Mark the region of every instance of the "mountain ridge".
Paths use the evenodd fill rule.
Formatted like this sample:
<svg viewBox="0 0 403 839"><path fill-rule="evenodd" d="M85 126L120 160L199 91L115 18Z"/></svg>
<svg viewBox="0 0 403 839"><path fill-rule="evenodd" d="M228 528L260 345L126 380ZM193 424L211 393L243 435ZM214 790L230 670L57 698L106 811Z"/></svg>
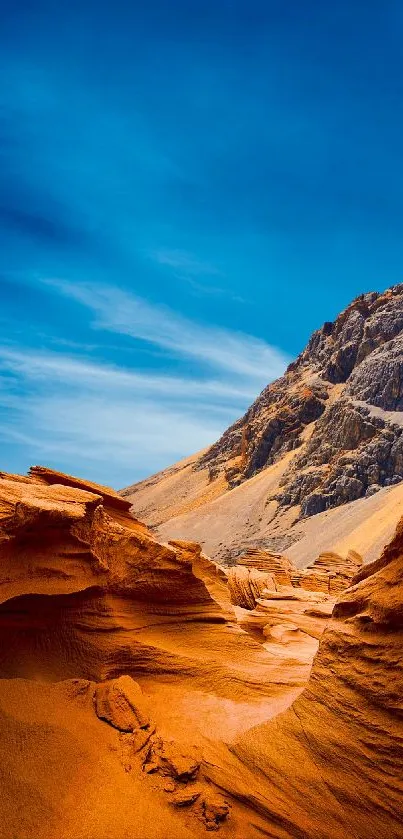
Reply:
<svg viewBox="0 0 403 839"><path fill-rule="evenodd" d="M267 481L264 509L261 517L267 537L276 549L276 539L283 539L292 526L310 517L375 494L403 480L403 283L381 292L372 292L359 296L332 322L327 322L311 336L306 347L281 377L267 386L242 417L226 430L219 440L206 450L122 491L122 496L131 501L137 514L165 534L170 525L174 535L187 536L186 516L189 520L189 536L205 544L202 517L219 498L228 497L237 488L265 473ZM243 533L240 549L251 544L251 538L261 530L255 521ZM223 557L218 544L207 543L208 553L221 562ZM200 517L199 527L193 532L194 516ZM234 554L230 545L226 558Z"/></svg>

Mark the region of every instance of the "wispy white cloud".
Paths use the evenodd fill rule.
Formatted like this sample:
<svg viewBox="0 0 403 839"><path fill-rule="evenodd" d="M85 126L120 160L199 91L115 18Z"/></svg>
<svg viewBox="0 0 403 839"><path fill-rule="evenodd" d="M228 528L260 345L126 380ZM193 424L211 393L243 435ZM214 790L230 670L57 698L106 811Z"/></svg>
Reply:
<svg viewBox="0 0 403 839"><path fill-rule="evenodd" d="M159 264L164 265L186 275L197 276L223 276L223 272L211 263L197 259L194 255L182 250L168 250L160 249L150 252L150 258Z"/></svg>
<svg viewBox="0 0 403 839"><path fill-rule="evenodd" d="M214 442L226 427L240 415L269 380L282 373L288 359L279 351L256 338L216 327L195 323L161 306L156 306L114 287L86 283L75 284L54 280L47 284L56 293L65 295L88 308L93 318L92 328L133 337L131 349L151 346L163 352L167 363L170 354L185 362L193 359L192 374L162 374L159 368L135 369L136 353L119 354L126 359L126 366L99 361L99 341L95 360L91 347L67 342L63 347L41 350L10 343L0 346L0 440L29 453L29 462L41 461L118 487L130 483ZM189 364L175 364L175 369L189 370Z"/></svg>
<svg viewBox="0 0 403 839"><path fill-rule="evenodd" d="M154 305L132 294L112 286L87 283L72 283L61 280L47 280L46 282L59 292L87 306L95 316L93 327L113 332L122 333L158 346L180 356L195 359L211 368L224 370L233 375L245 377L254 382L256 390L281 374L290 360L282 351L253 336L213 326L198 324L162 306Z"/></svg>
<svg viewBox="0 0 403 839"><path fill-rule="evenodd" d="M95 363L90 360L69 356L54 352L22 351L0 346L0 363L3 370L22 375L29 380L48 382L53 379L62 384L80 386L92 391L98 391L101 387L110 391L124 391L134 397L139 393L157 396L171 400L184 399L205 400L209 398L219 403L234 403L243 406L245 399L252 399L255 394L251 386L246 383L239 383L216 379L198 379L167 375L163 376L150 373L142 373L108 364ZM0 388L2 380L0 375Z"/></svg>
<svg viewBox="0 0 403 839"><path fill-rule="evenodd" d="M198 382L178 377L165 377L143 374L56 353L13 350L8 347L0 347L0 410L5 418L0 423L0 439L29 450L31 460L40 460L60 466L73 462L78 465L73 471L120 486L141 477L213 442L243 404L246 394L240 389L215 381Z"/></svg>
<svg viewBox="0 0 403 839"><path fill-rule="evenodd" d="M203 295L224 296L238 303L244 303L245 299L234 293L223 285L218 285L220 278L225 279L225 274L215 265L210 262L199 259L194 255L182 250L173 250L157 249L147 254L153 262L170 270L175 277L183 281L199 296Z"/></svg>

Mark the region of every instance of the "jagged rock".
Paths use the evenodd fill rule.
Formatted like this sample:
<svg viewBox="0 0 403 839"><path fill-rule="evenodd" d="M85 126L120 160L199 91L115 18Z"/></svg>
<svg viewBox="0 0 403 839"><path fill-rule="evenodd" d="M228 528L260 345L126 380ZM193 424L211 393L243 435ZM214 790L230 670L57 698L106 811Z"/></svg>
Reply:
<svg viewBox="0 0 403 839"><path fill-rule="evenodd" d="M153 770L147 769L144 771L158 771L160 774L169 776L178 781L186 782L195 779L198 775L202 759L200 751L196 746L192 747L188 752L184 751L183 747L172 741L165 741L160 737L156 737L153 742L147 755L145 762L145 767L149 766L153 767Z"/></svg>
<svg viewBox="0 0 403 839"><path fill-rule="evenodd" d="M250 569L241 565L229 569L228 574L228 585L232 604L248 609L253 609L258 599L262 596L264 591L268 588L275 588L275 581L273 576L262 571L252 568Z"/></svg>
<svg viewBox="0 0 403 839"><path fill-rule="evenodd" d="M196 784L192 784L183 789L182 789L175 793L170 800L172 805L176 807L187 807L192 805L200 796L203 792L203 786Z"/></svg>
<svg viewBox="0 0 403 839"><path fill-rule="evenodd" d="M328 394L326 387L320 382L314 379L308 384L299 382L293 376L290 380L285 376L266 388L244 417L232 426L223 436L200 460L198 468L209 467L211 480L215 477L221 468L227 468L225 464L228 459L240 458L237 467L237 476L243 480L274 461L282 454L294 448L300 444L299 438L305 427L323 414ZM286 388L291 385L290 391Z"/></svg>
<svg viewBox="0 0 403 839"><path fill-rule="evenodd" d="M353 371L348 384L348 394L354 399L364 401L388 411L403 411L403 336L401 335L377 348Z"/></svg>
<svg viewBox="0 0 403 839"><path fill-rule="evenodd" d="M366 406L352 404L345 399L339 401L326 412L316 426L315 433L295 462L282 479L285 490L276 496L281 506L301 504L301 516L310 516L332 507L352 501L364 496L371 485L387 486L390 480L399 479L403 464L403 426L392 425L381 416L372 415Z"/></svg>
<svg viewBox="0 0 403 839"><path fill-rule="evenodd" d="M146 700L139 685L129 676L124 675L116 679L97 685L94 699L97 716L124 732L132 732L139 728L145 728L151 724Z"/></svg>
<svg viewBox="0 0 403 839"><path fill-rule="evenodd" d="M295 370L309 363L318 371L324 374L324 378L333 383L346 382L355 366L360 364L372 351L396 337L403 329L403 306L402 285L397 285L380 294L373 292L362 295L352 302L338 317L334 323L325 323L323 327L313 334L306 348L291 367Z"/></svg>
<svg viewBox="0 0 403 839"><path fill-rule="evenodd" d="M380 294L374 292L360 296L331 323L327 323L312 336L306 348L281 377L264 389L242 418L236 422L205 452L171 468L147 481L124 491L124 495L145 511L147 519L161 526L161 534L172 532L185 537L190 533L202 542L210 556L225 561L252 544L261 544L270 548L283 543L290 527L291 509L294 523L371 495L376 487L390 487L403 479L403 287L402 283ZM265 510L256 501L257 482L246 482L262 473L267 475L268 491ZM209 523L215 515L222 526L211 528ZM232 501L218 503L226 495ZM172 525L165 524L172 514ZM250 517L243 513L250 508Z"/></svg>

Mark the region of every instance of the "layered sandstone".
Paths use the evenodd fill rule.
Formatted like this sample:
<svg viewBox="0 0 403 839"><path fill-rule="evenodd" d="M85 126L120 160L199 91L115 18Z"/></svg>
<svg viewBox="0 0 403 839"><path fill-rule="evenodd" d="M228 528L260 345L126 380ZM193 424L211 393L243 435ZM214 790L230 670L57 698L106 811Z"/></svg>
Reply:
<svg viewBox="0 0 403 839"><path fill-rule="evenodd" d="M326 627L336 601L336 595L346 589L362 564L362 558L352 550L343 558L334 553L323 553L306 570L298 570L288 558L276 553L251 548L228 573L228 584L232 603L246 612L237 611L239 624L254 637L258 638L272 656L284 656L284 648L288 649L290 656L302 666L310 664L318 648L318 642ZM288 669L284 664L284 673Z"/></svg>
<svg viewBox="0 0 403 839"><path fill-rule="evenodd" d="M0 676L10 678L29 676L33 673L45 679L72 678L103 680L120 673L174 673L184 668L202 683L214 670L216 682L225 686L230 672L236 674L241 654L241 643L221 570L203 556L197 544L184 542L158 543L144 526L130 516L127 503L117 497L118 520L111 504L112 495L99 486L97 493L79 487L79 482L69 476L51 475L35 471L30 479L0 477L0 635L2 639L0 658ZM257 668L252 680L268 682L268 671L260 647L251 643L250 648ZM215 642L221 624L221 646Z"/></svg>
<svg viewBox="0 0 403 839"><path fill-rule="evenodd" d="M280 554L255 548L248 550L228 572L228 581L232 603L237 606L253 609L259 599L265 596L265 591L270 590L275 593L296 599L305 597L304 591L319 592L331 596L346 589L362 564L362 557L355 551L349 551L345 558L333 552L325 552L320 554L311 565L301 571L287 557Z"/></svg>
<svg viewBox="0 0 403 839"><path fill-rule="evenodd" d="M402 811L403 793L402 643L403 639L403 518L394 537L378 561L362 568L336 604L332 617L322 638L307 688L288 710L269 722L250 730L235 743L229 754L221 755L221 768L210 766L210 772L215 781L249 806L265 820L266 834L279 839L299 838L328 839L401 839L403 827Z"/></svg>
<svg viewBox="0 0 403 839"><path fill-rule="evenodd" d="M79 839L132 839L202 839L207 829L232 839L257 839L263 835L320 839L399 839L401 826L403 731L401 724L401 648L403 629L403 520L393 541L374 565L362 567L358 553L322 554L306 571L300 571L283 554L252 550L227 575L192 543L161 544L121 506L113 506L113 491L43 470L28 477L0 477L0 791L2 839ZM230 578L249 576L253 601L247 609L229 604L236 599ZM339 589L348 585L352 583L335 602ZM320 642L310 679L311 662Z"/></svg>
<svg viewBox="0 0 403 839"><path fill-rule="evenodd" d="M227 577L221 569L202 555L198 544L174 541L160 545L146 527L131 516L128 503L108 489L38 467L28 477L0 476L0 725L1 741L0 796L3 816L0 837L24 839L53 839L56 830L61 839L98 839L105 834L115 839L135 834L144 839L203 835L205 830L225 829L232 805L210 782L203 767L206 744L233 740L240 732L290 704L308 679L311 659L291 658L286 645L278 645L278 656L268 656L264 639L242 629L230 604ZM230 829L237 839L245 839L238 811ZM98 801L103 785L112 791ZM132 785L129 789L122 775L130 775Z"/></svg>

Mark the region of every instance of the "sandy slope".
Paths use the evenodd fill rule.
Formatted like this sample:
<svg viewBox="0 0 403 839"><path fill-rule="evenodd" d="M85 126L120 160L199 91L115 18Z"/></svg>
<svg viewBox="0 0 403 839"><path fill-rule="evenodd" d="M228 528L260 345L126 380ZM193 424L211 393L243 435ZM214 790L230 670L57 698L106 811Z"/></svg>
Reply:
<svg viewBox="0 0 403 839"><path fill-rule="evenodd" d="M279 547L300 567L307 565L321 552L331 550L343 555L351 548L361 553L366 561L372 560L391 536L403 511L403 484L384 489L372 496L325 512L293 524L296 511L290 510L273 522L273 504L266 505L267 495L277 483L287 464L284 459L223 496L189 513L173 518L158 528L158 536L165 540L172 537L192 539L201 543L205 552L218 561L226 557L231 550L239 553L239 546L245 547L257 545Z"/></svg>
<svg viewBox="0 0 403 839"><path fill-rule="evenodd" d="M155 790L147 777L139 771L130 773L125 770L119 750L119 733L98 719L86 694L80 696L74 682L61 682L55 685L23 680L0 680L0 780L1 802L0 839L104 839L168 839L189 839L206 833L195 821L191 825L169 805L163 793Z"/></svg>

